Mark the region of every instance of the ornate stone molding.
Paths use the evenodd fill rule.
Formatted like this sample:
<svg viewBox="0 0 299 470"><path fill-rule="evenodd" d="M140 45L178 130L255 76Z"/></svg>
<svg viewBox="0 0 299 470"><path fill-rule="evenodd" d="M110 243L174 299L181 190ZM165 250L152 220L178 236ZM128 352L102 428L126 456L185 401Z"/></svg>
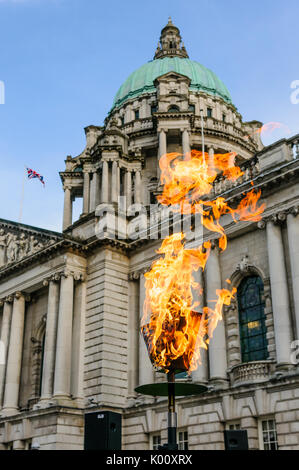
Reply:
<svg viewBox="0 0 299 470"><path fill-rule="evenodd" d="M129 281L135 281L140 279L141 275L142 275L149 271L150 267L151 266L143 268L142 268L139 270L131 272L128 276Z"/></svg>
<svg viewBox="0 0 299 470"><path fill-rule="evenodd" d="M244 273L248 272L250 268L249 259L248 255L244 255L241 260L238 264L236 268L236 271L238 271L242 273Z"/></svg>
<svg viewBox="0 0 299 470"><path fill-rule="evenodd" d="M46 238L41 235L34 235L21 231L17 226L11 229L7 227L2 227L0 230L0 269L4 266L19 262L19 261L40 251L45 248L54 244L56 240L53 238Z"/></svg>

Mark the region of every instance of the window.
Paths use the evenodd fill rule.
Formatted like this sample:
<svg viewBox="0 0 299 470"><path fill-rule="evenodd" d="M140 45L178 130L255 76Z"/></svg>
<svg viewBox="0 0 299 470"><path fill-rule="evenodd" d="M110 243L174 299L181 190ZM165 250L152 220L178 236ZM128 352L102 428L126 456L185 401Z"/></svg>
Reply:
<svg viewBox="0 0 299 470"><path fill-rule="evenodd" d="M278 450L277 434L276 429L276 424L274 419L269 419L261 421L261 446L263 450Z"/></svg>
<svg viewBox="0 0 299 470"><path fill-rule="evenodd" d="M120 183L119 192L120 196L124 196L125 190L125 171L122 167L120 170Z"/></svg>
<svg viewBox="0 0 299 470"><path fill-rule="evenodd" d="M180 431L178 434L178 450L188 450L188 431Z"/></svg>
<svg viewBox="0 0 299 470"><path fill-rule="evenodd" d="M244 279L239 286L237 295L238 299L240 338L242 358L242 362L247 362L267 359L268 355L265 320L263 296L263 282L259 276L251 276Z"/></svg>
<svg viewBox="0 0 299 470"><path fill-rule="evenodd" d="M210 118L212 117L212 108L207 108L207 117Z"/></svg>
<svg viewBox="0 0 299 470"><path fill-rule="evenodd" d="M153 450L158 450L161 445L161 435L153 435L152 438L152 446Z"/></svg>
<svg viewBox="0 0 299 470"><path fill-rule="evenodd" d="M150 204L157 204L157 199L154 193L152 192L150 192Z"/></svg>
<svg viewBox="0 0 299 470"><path fill-rule="evenodd" d="M121 122L121 126L124 126L124 117L122 117L120 118Z"/></svg>
<svg viewBox="0 0 299 470"><path fill-rule="evenodd" d="M139 119L139 110L135 110L135 119Z"/></svg>
<svg viewBox="0 0 299 470"><path fill-rule="evenodd" d="M152 105L151 108L151 114L158 112L157 111L157 106L156 105Z"/></svg>
<svg viewBox="0 0 299 470"><path fill-rule="evenodd" d="M231 423L227 423L226 428L228 430L240 430L241 428L240 422L229 422Z"/></svg>
<svg viewBox="0 0 299 470"><path fill-rule="evenodd" d="M225 122L226 122L226 116L224 113L222 116L222 121Z"/></svg>
<svg viewBox="0 0 299 470"><path fill-rule="evenodd" d="M191 112L195 112L195 105L191 104L189 106L189 111Z"/></svg>
<svg viewBox="0 0 299 470"><path fill-rule="evenodd" d="M168 112L180 112L179 108L177 106L173 105L174 106L170 106L168 110Z"/></svg>

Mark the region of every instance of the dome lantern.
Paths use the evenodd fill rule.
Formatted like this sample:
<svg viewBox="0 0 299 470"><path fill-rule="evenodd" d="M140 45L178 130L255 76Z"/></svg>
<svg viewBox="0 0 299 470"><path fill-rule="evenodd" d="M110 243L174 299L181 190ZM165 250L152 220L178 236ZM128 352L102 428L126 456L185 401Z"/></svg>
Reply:
<svg viewBox="0 0 299 470"><path fill-rule="evenodd" d="M189 57L185 48L182 44L182 39L180 34L180 30L172 23L171 17L169 17L168 24L162 29L159 43L155 54L154 59L157 59L165 57L176 57L187 58Z"/></svg>

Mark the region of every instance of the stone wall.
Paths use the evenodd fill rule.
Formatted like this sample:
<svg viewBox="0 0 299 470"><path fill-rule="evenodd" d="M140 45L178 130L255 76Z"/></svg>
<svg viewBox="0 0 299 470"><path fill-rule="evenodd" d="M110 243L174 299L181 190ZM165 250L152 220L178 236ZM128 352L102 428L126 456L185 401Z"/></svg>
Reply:
<svg viewBox="0 0 299 470"><path fill-rule="evenodd" d="M85 392L86 398L92 398L98 402L112 406L124 406L126 402L128 381L127 374L128 296L128 261L126 257L110 249L106 249L91 257L88 270L87 287L86 332L85 365Z"/></svg>
<svg viewBox="0 0 299 470"><path fill-rule="evenodd" d="M178 430L188 430L189 450L224 450L224 437L223 432L232 422L239 423L241 429L246 429L248 434L249 450L263 449L261 430L261 420L275 419L279 450L299 450L299 428L298 424L299 414L299 373L284 380L284 383L270 384L232 389L206 393L200 397L195 397L177 400L178 424ZM161 434L162 444L167 443L167 402L159 399L154 405L138 406L127 410L123 417L123 448L127 450L151 448L151 436Z"/></svg>

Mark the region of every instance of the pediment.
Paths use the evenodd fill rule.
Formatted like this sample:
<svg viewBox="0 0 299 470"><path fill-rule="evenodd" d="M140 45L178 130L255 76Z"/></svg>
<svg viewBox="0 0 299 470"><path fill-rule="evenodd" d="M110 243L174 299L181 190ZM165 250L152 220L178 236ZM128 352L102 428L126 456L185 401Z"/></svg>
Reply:
<svg viewBox="0 0 299 470"><path fill-rule="evenodd" d="M190 78L188 76L172 71L170 71L165 74L158 77L154 82L155 86L160 82L164 81L166 82L170 82L174 80L176 81L187 82L188 84L188 86L191 82Z"/></svg>
<svg viewBox="0 0 299 470"><path fill-rule="evenodd" d="M31 256L63 239L62 234L45 230L14 222L3 220L5 219L0 219L0 270L17 263L26 258Z"/></svg>

